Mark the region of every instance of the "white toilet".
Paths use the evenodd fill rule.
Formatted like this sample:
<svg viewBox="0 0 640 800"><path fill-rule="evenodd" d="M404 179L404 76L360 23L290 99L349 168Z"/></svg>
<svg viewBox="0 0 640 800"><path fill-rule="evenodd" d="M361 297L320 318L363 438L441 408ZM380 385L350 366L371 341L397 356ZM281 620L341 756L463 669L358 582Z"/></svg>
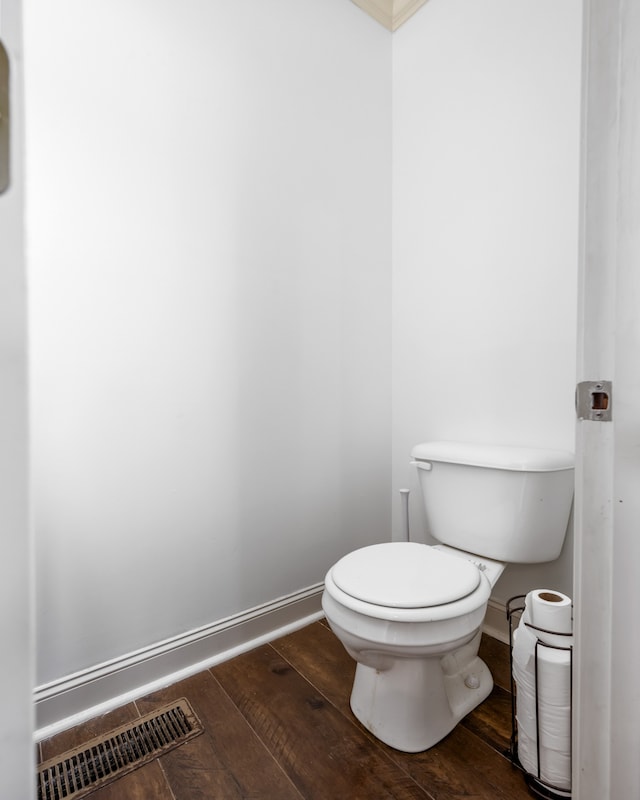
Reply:
<svg viewBox="0 0 640 800"><path fill-rule="evenodd" d="M429 532L440 544L432 546L413 542L391 542L364 547L341 558L326 575L322 606L330 626L357 664L350 708L361 723L383 742L405 752L420 752L439 742L468 713L488 696L494 683L487 667L477 655L482 625L491 591L507 563L535 563L555 560L559 556L565 536L573 495L573 455L565 451L449 442L435 442L416 445L411 453L419 476Z"/></svg>

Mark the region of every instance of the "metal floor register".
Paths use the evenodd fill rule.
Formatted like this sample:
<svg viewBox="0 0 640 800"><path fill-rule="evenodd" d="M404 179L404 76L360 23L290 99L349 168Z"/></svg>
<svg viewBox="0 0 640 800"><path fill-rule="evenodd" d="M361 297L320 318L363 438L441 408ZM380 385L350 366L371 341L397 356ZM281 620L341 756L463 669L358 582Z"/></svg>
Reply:
<svg viewBox="0 0 640 800"><path fill-rule="evenodd" d="M187 700L183 698L108 732L39 765L37 782L38 800L80 800L103 786L144 765L202 733L204 729Z"/></svg>

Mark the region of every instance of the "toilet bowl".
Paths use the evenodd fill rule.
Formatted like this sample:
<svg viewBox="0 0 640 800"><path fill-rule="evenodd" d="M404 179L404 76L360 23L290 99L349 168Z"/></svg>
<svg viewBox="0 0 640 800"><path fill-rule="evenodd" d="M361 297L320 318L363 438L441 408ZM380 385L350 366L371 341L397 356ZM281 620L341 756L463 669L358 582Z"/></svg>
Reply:
<svg viewBox="0 0 640 800"><path fill-rule="evenodd" d="M573 494L573 454L563 451L437 441L416 446L411 453L417 470L430 534L438 543L392 542L370 545L343 556L326 574L322 605L328 623L357 664L350 702L355 717L382 742L405 752L420 752L438 743L467 714L489 695L494 684L490 672L478 655L482 625L491 591L507 563L535 563L557 559L565 536Z"/></svg>
<svg viewBox="0 0 640 800"><path fill-rule="evenodd" d="M332 629L357 664L350 704L354 714L377 738L395 748L407 752L418 752L433 746L451 731L458 721L488 696L494 686L489 670L477 655L480 638L480 632L492 586L491 577L496 581L504 565L487 560L481 565L476 557L444 547L407 542L395 542L374 545L352 552L339 561L327 574L322 602L325 615Z"/></svg>

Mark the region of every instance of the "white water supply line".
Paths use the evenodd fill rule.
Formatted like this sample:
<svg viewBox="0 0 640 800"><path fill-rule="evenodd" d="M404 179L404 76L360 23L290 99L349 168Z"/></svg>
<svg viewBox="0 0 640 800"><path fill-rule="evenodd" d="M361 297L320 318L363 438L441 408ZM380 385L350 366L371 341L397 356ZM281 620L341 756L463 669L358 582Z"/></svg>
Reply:
<svg viewBox="0 0 640 800"><path fill-rule="evenodd" d="M401 508L404 537L404 541L410 541L409 518L409 489L400 489L401 501Z"/></svg>

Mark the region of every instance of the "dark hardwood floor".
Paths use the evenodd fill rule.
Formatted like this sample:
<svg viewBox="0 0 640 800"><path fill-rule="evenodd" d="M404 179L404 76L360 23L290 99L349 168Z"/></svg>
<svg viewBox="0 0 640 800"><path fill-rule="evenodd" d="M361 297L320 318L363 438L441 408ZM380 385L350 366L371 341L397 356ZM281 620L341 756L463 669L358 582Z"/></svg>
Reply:
<svg viewBox="0 0 640 800"><path fill-rule="evenodd" d="M484 636L480 653L492 671L496 685L491 696L438 745L420 754L399 753L374 739L353 717L349 708L349 697L355 665L327 626L321 621L58 735L39 744L39 757L45 760L179 697L186 697L206 729L204 734L90 795L95 800L307 800L517 800L530 797L522 776L504 755L509 743L511 718L508 646Z"/></svg>

